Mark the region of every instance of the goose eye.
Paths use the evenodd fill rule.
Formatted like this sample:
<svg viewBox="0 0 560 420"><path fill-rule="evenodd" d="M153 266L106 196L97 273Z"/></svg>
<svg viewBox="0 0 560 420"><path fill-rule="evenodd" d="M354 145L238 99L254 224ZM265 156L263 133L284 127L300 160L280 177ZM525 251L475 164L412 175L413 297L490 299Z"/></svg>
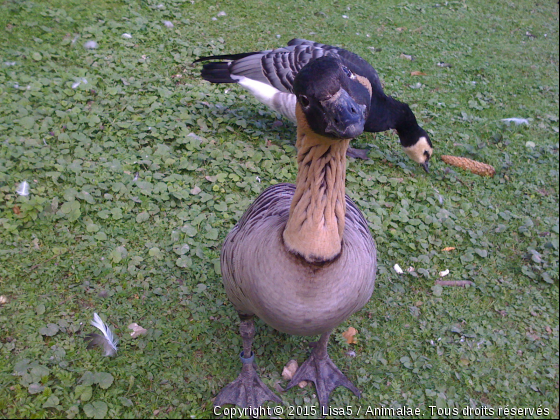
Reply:
<svg viewBox="0 0 560 420"><path fill-rule="evenodd" d="M307 108L310 104L310 102L307 96L303 95L301 96L300 97L300 104L303 106L301 107Z"/></svg>
<svg viewBox="0 0 560 420"><path fill-rule="evenodd" d="M342 66L342 69L345 73L350 79L354 79L356 77L354 73L347 68L346 66Z"/></svg>

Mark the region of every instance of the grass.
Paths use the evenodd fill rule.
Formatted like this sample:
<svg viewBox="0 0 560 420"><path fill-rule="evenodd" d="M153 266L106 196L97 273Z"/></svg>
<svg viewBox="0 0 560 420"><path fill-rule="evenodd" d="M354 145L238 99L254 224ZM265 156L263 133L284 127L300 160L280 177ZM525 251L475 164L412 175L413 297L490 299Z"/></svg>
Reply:
<svg viewBox="0 0 560 420"><path fill-rule="evenodd" d="M363 210L377 243L379 268L376 289L368 305L334 331L329 354L364 393L360 400L341 387L332 393L331 406L357 409L412 407L421 410L414 417L516 417L511 408L533 409L523 414L555 418L559 415L558 392L558 6L548 2L517 1L504 4L479 1L427 3L396 1L368 2L198 1L3 1L0 19L0 291L0 415L4 417L133 418L213 417L212 397L239 372L237 318L225 295L219 272L220 243L251 202L269 184L295 180L294 127L272 124L278 117L233 86L214 86L201 81L191 63L197 56L278 47L297 36L343 46L363 56L378 69L387 92L409 103L434 142L436 153L429 176L404 156L393 133L362 135L353 145L370 149L371 160L348 162L347 191ZM262 378L269 386L286 385L279 373L290 358L306 359L308 338L285 336L259 322L255 346ZM83 340L94 312L99 313L121 339L116 358L105 358L98 350L87 350ZM494 165L496 177L484 178L446 166L437 156L443 154L465 156ZM313 387L282 393L286 406L316 407ZM434 283L446 268L452 280L472 280L474 288L447 288ZM358 329L358 344L348 345L341 335L350 325ZM133 339L126 327L134 321L148 330L147 334ZM506 125L502 118L525 117L530 124ZM21 182L28 181L31 194L22 197L15 192ZM415 271L395 274L394 263ZM86 41L97 41L97 49L84 49Z"/></svg>

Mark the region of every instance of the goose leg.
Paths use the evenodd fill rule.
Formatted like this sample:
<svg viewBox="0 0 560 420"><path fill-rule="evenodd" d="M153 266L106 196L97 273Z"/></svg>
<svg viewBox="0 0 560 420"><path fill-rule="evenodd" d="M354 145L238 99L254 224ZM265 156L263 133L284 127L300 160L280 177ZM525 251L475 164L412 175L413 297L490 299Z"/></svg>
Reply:
<svg viewBox="0 0 560 420"><path fill-rule="evenodd" d="M240 332L243 342L243 350L240 356L243 365L241 372L237 378L221 390L214 400L214 406L222 406L225 404L233 404L243 408L248 407L260 407L265 401L270 400L282 404L282 400L275 394L262 382L255 369L254 359L254 355L252 351L252 344L255 333L255 329L252 317L242 317L240 325Z"/></svg>
<svg viewBox="0 0 560 420"><path fill-rule="evenodd" d="M351 390L356 396L360 397L360 392L356 386L340 371L330 358L327 352L327 346L331 331L322 335L317 343L314 343L314 347L310 356L299 368L285 390L287 390L293 387L303 380L315 382L318 399L323 413L328 405L330 394L336 387L343 386Z"/></svg>
<svg viewBox="0 0 560 420"><path fill-rule="evenodd" d="M369 160L368 154L368 150L364 149L358 149L350 147L349 147L346 152L346 156L358 159Z"/></svg>

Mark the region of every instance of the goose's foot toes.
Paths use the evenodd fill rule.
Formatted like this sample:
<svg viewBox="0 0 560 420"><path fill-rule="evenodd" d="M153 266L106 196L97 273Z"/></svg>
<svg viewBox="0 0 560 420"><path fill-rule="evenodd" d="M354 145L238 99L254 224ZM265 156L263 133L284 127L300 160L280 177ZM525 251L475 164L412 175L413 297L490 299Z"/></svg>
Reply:
<svg viewBox="0 0 560 420"><path fill-rule="evenodd" d="M221 390L214 400L214 406L222 406L225 404L233 404L242 408L251 407L256 408L261 406L264 402L269 400L282 405L282 400L267 387L262 381L253 367L253 357L246 359L242 357L243 365L242 371L236 379Z"/></svg>
<svg viewBox="0 0 560 420"><path fill-rule="evenodd" d="M331 392L339 386L343 386L349 389L359 398L361 394L357 387L340 371L327 354L318 356L314 350L311 355L300 367L295 374L286 388L287 390L295 386L302 381L314 381L318 399L322 409L327 408Z"/></svg>
<svg viewBox="0 0 560 420"><path fill-rule="evenodd" d="M358 149L350 147L347 150L346 154L348 157L366 160L369 160L368 154L368 150L364 149Z"/></svg>

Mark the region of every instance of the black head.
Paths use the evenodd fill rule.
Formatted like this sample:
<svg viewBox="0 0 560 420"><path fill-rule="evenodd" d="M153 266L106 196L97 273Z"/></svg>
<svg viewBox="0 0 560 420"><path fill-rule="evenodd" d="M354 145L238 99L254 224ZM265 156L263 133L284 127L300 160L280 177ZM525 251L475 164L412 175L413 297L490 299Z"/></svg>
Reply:
<svg viewBox="0 0 560 420"><path fill-rule="evenodd" d="M294 92L306 118L309 126L315 133L327 137L345 139L356 137L362 133L370 109L371 97L367 88L359 82L355 74L346 67L340 58L329 56L323 56L309 63L299 71L294 81Z"/></svg>

